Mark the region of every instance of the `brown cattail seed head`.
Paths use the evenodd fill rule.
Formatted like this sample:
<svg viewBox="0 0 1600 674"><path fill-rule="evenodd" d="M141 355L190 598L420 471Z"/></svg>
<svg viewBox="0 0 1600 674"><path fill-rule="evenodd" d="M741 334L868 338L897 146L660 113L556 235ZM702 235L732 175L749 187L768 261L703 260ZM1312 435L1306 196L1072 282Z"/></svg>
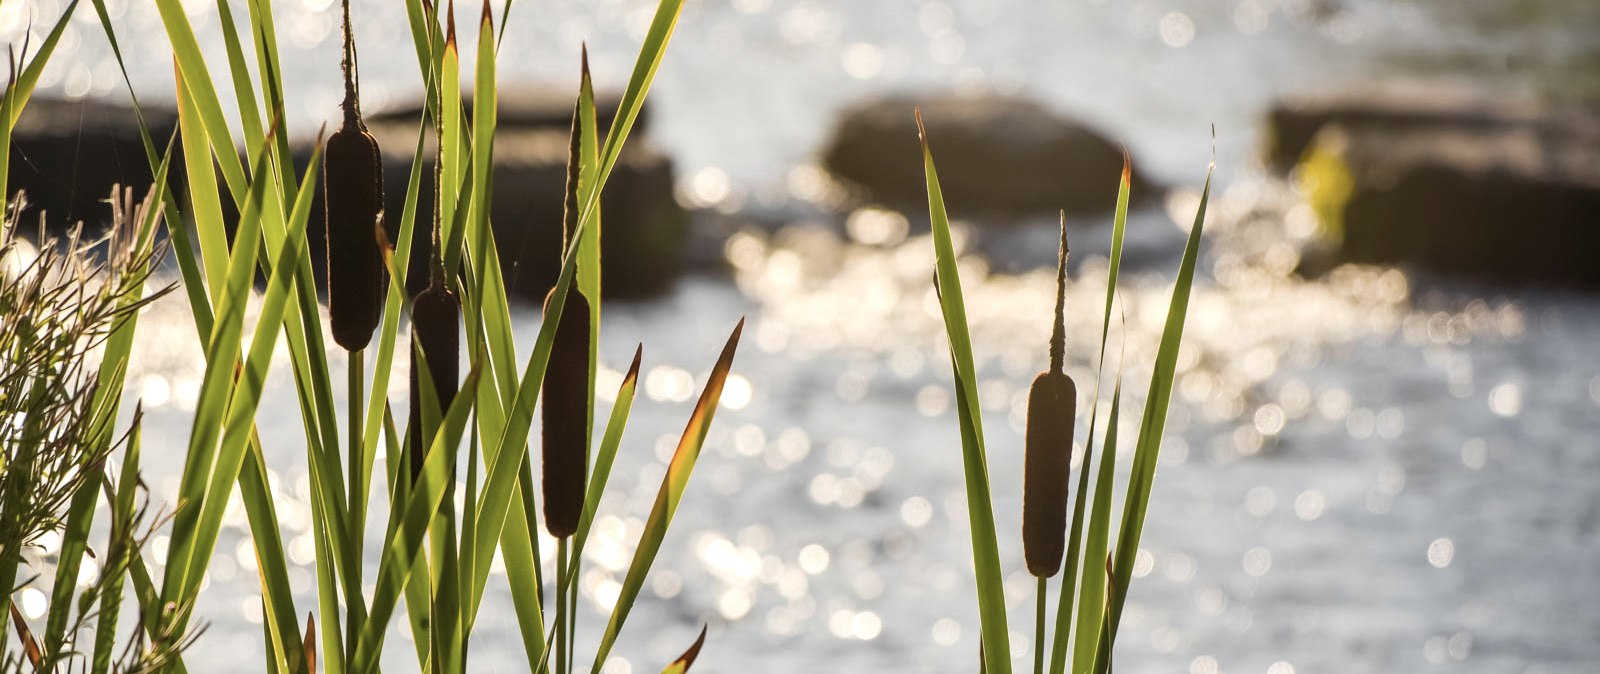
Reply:
<svg viewBox="0 0 1600 674"><path fill-rule="evenodd" d="M412 307L412 338L422 349L429 376L432 380L441 415L449 408L458 391L459 323L460 303L455 294L441 284L437 284L417 294ZM409 407L412 445L411 474L413 481L420 475L430 439L422 435L421 366L413 349L411 360Z"/></svg>
<svg viewBox="0 0 1600 674"><path fill-rule="evenodd" d="M1025 468L1023 498L1023 538L1025 558L1029 572L1036 577L1050 577L1058 572L1062 563L1065 539L1071 452L1078 390L1071 378L1061 372L1045 372L1035 379L1029 393L1025 442Z"/></svg>
<svg viewBox="0 0 1600 674"><path fill-rule="evenodd" d="M554 537L561 538L574 534L577 530L585 499L589 426L588 409L590 397L588 369L591 319L589 302L575 287L567 293L556 330L542 386L542 436L544 515L546 529ZM553 291L545 299L545 312L548 317Z"/></svg>
<svg viewBox="0 0 1600 674"><path fill-rule="evenodd" d="M347 1L345 9L345 52L343 66L345 83L344 118L341 128L329 137L324 157L323 182L325 217L328 304L333 337L340 346L351 351L365 349L379 321L387 279L375 232L381 221L384 196L381 154L378 143L361 122L355 73L355 54Z"/></svg>
<svg viewBox="0 0 1600 674"><path fill-rule="evenodd" d="M1045 578L1055 575L1061 567L1065 541L1071 453L1076 411L1077 391L1074 381L1063 372L1065 347L1064 304L1068 247L1063 213L1058 264L1057 293L1050 349L1050 370L1037 376L1030 389L1026 422L1023 504L1023 532L1024 554L1029 572L1036 577Z"/></svg>

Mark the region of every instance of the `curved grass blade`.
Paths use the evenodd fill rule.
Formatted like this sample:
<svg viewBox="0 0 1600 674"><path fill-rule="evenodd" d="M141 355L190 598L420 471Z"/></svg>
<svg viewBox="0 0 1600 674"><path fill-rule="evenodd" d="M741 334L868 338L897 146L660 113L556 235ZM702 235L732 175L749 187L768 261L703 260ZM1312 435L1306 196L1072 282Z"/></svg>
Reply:
<svg viewBox="0 0 1600 674"><path fill-rule="evenodd" d="M721 397L723 387L729 374L744 324L741 318L725 345L686 426L671 460L625 578L616 604L601 640L590 673L597 674L608 656L661 546L702 448Z"/></svg>
<svg viewBox="0 0 1600 674"><path fill-rule="evenodd" d="M72 0L67 6L53 26L50 32L40 44L39 48L17 76L10 91L6 94L6 135L14 128L28 101L33 93L45 67L49 62L66 29L74 15L80 0Z"/></svg>
<svg viewBox="0 0 1600 674"><path fill-rule="evenodd" d="M921 141L936 257L936 281L950 346L962 438L964 471L980 612L982 643L986 671L995 674L1009 674L1011 662L1002 571L998 551L971 342L949 222L934 162L919 109L916 116Z"/></svg>
<svg viewBox="0 0 1600 674"><path fill-rule="evenodd" d="M198 586L198 580L208 564L231 488L243 464L246 447L253 429L253 420L282 324L282 317L293 285L292 270L297 267L303 252L311 202L308 190L295 205L289 235L284 241L278 264L270 277L248 356L229 401L220 443L216 451L218 462L205 500L201 502L202 510L196 545L187 561L191 567L185 577L194 581L184 586L186 591ZM319 156L314 152L313 163L307 170L308 178L315 180ZM257 183L265 181L265 176L258 176Z"/></svg>
<svg viewBox="0 0 1600 674"><path fill-rule="evenodd" d="M23 644L24 655L36 672L41 666L43 655L40 647L20 611L15 604L11 604L9 608L13 624Z"/></svg>
<svg viewBox="0 0 1600 674"><path fill-rule="evenodd" d="M590 482L587 489L583 513L575 536L574 557L579 557L582 553L600 501L606 487L629 416L636 391L642 356L642 344L637 349L631 365L620 386L600 445L597 452Z"/></svg>
<svg viewBox="0 0 1600 674"><path fill-rule="evenodd" d="M260 204L266 184L263 167L268 156L263 151L257 159L255 173L263 178L252 184L250 200L241 217L225 285L210 334L206 336L206 370L203 376L182 477L180 481L179 508L173 522L172 546L163 586L163 593L169 602L186 593L188 565L192 535L213 463L217 441L220 436L226 403L231 391L241 347L246 299L253 279L260 242Z"/></svg>
<svg viewBox="0 0 1600 674"><path fill-rule="evenodd" d="M1107 420L1104 445L1102 450L1083 558L1092 562L1085 565L1082 573L1073 649L1073 672L1091 672L1098 648L1102 641L1107 589L1107 578L1099 562L1106 558L1112 513L1111 505L1120 416L1121 386L1119 366L1118 379L1113 391L1111 407Z"/></svg>
<svg viewBox="0 0 1600 674"><path fill-rule="evenodd" d="M686 674L697 658L704 644L707 633L707 627L703 625L702 629L696 641L677 659L662 671L662 674Z"/></svg>
<svg viewBox="0 0 1600 674"><path fill-rule="evenodd" d="M1097 672L1109 668L1110 648L1114 641L1132 574L1163 434L1190 297L1196 270L1214 169L1214 163L1209 169L1195 218L1190 231L1176 280L1152 375L1136 445L1116 548L1114 569L1107 621L1109 629L1106 647L1097 660Z"/></svg>
<svg viewBox="0 0 1600 674"><path fill-rule="evenodd" d="M72 0L55 24L32 59L27 62L19 74L15 68L15 61L12 62L11 79L0 98L0 113L4 119L5 125L0 137L0 183L0 210L4 210L4 202L10 194L8 190L11 133L31 96L44 68L48 63L75 11L80 0ZM26 58L26 53L13 58Z"/></svg>

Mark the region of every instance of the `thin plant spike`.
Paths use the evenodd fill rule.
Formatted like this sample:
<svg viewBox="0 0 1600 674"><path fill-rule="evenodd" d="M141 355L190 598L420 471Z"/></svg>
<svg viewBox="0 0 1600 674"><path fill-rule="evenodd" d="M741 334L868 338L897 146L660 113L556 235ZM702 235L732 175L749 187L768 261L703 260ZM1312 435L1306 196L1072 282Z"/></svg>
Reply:
<svg viewBox="0 0 1600 674"><path fill-rule="evenodd" d="M742 317L724 346L684 430L667 470L620 590L618 598L600 642L590 672L599 674L643 586L646 575L660 548L702 449L732 365L744 324Z"/></svg>
<svg viewBox="0 0 1600 674"><path fill-rule="evenodd" d="M996 674L1011 674L1011 660L1002 571L1000 563L970 335L950 228L935 165L920 111L916 115L925 171L936 259L935 279L949 342L963 452L963 464L979 606L983 659L986 671Z"/></svg>
<svg viewBox="0 0 1600 674"><path fill-rule="evenodd" d="M1030 386L1026 422L1022 536L1025 560L1030 573L1039 578L1048 578L1059 572L1066 546L1070 469L1077 400L1077 384L1063 371L1065 348L1065 299L1068 253L1065 218L1064 213L1061 220L1061 240L1058 259L1057 292L1050 350L1050 369L1038 375Z"/></svg>
<svg viewBox="0 0 1600 674"><path fill-rule="evenodd" d="M1215 163L1210 166L1174 286L1171 302L1152 374L1143 417L1140 426L1117 542L1108 621L1109 626L1107 654L1096 666L1109 666L1109 646L1114 643L1141 534L1175 376L1178 356L1197 264Z"/></svg>

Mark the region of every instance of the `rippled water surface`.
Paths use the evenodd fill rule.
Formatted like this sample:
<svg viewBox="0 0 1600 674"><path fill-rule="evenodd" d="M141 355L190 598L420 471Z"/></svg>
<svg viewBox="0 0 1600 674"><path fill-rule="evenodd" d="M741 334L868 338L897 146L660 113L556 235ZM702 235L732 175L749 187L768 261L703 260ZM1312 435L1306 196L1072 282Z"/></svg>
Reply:
<svg viewBox="0 0 1600 674"><path fill-rule="evenodd" d="M1025 90L1097 122L1128 142L1142 167L1171 183L1196 182L1215 122L1225 192L1215 204L1174 402L1116 669L1137 672L1594 672L1600 659L1600 304L1593 296L1477 287L1349 266L1315 282L1290 276L1310 216L1291 190L1249 171L1256 116L1276 92L1334 87L1379 71L1468 68L1499 91L1548 93L1547 79L1595 53L1586 3L1528 2L1488 28L1475 16L1492 2L1433 14L1410 2L1271 0L1105 3L1032 0L830 3L782 0L691 1L656 88L654 139L681 161L685 198L737 214L741 205L818 197L811 158L833 109L873 92L954 84ZM899 214L866 210L775 227L742 228L724 246L730 276L692 276L655 302L606 306L604 393L641 340L646 343L643 386L583 575L584 641L597 635L673 444L720 343L741 315L751 321L705 456L609 672L653 672L711 623L703 671L971 671L978 646L957 430L926 235ZM1018 548L1021 422L1027 382L1045 363L1054 232L1047 221L996 233L962 229L967 284L1012 608L1014 653L1031 653L1031 593ZM620 83L649 14L650 2L517 2L500 70L507 77L570 77L580 39L590 40L601 82ZM182 304L166 300L142 324L132 387L145 399L149 482L170 499L200 375L199 348ZM1109 363L1123 362L1131 399L1123 419L1136 420L1183 235L1163 208L1136 212ZM233 509L199 609L212 627L192 656L197 672L254 661L262 646L251 552L242 509ZM291 380L279 362L261 418L301 607L314 605L308 494ZM285 63L299 131L333 115L335 2L279 0L279 31L293 47ZM1087 222L1074 229L1075 261L1069 295L1069 369L1087 396L1092 389L1109 228ZM357 2L367 93L394 101L415 90L414 59L399 12L376 16L389 0ZM91 13L83 13L44 83L58 92L121 94ZM491 591L472 647L476 672L525 670L507 598ZM154 11L144 2L110 1L119 29L150 64L164 63ZM51 14L54 0L0 7L0 35L19 36L30 5ZM170 90L167 68L136 69L140 91ZM215 34L211 2L185 2L198 31ZM412 662L398 632L388 661L399 672ZM1192 213L1195 197L1180 190L1167 204L1176 215ZM517 332L531 340L537 315L522 311Z"/></svg>

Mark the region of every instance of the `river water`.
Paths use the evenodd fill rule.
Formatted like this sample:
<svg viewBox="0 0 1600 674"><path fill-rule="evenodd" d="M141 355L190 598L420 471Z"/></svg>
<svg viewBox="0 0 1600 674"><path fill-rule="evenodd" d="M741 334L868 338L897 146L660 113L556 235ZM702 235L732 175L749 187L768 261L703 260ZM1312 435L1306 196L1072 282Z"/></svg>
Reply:
<svg viewBox="0 0 1600 674"><path fill-rule="evenodd" d="M679 160L685 200L733 214L819 199L813 156L834 109L877 91L959 86L1023 91L1097 123L1128 143L1141 169L1167 184L1198 185L1215 123L1220 181L1161 462L1116 666L1136 672L1594 672L1600 661L1600 305L1591 294L1477 286L1374 268L1344 268L1316 282L1289 275L1310 216L1291 189L1254 169L1257 118L1276 94L1334 89L1379 75L1467 77L1506 95L1560 98L1591 93L1599 19L1589 3L1259 0L1142 2L691 0L653 93L653 140ZM896 213L777 210L821 214L776 226L740 228L723 249L732 273L690 276L653 302L607 305L602 357L613 383L639 340L646 343L643 386L590 553L579 652L590 652L676 436L721 342L741 315L750 319L727 397L677 522L608 672L654 672L711 624L698 671L968 671L974 667L977 628L957 432L941 328L928 284L932 251L925 234ZM1018 540L1021 412L1028 380L1046 362L1053 226L1039 221L996 234L964 229L967 284L1018 656L1031 652L1031 579L1022 570ZM517 3L502 56L502 78L572 79L579 41L588 39L600 83L621 83L652 5L642 1ZM1138 414L1179 251L1196 196L1181 186L1165 203L1134 214L1112 353L1122 355L1132 421ZM146 401L148 480L171 499L200 374L199 348L181 303L166 301L143 322L131 386ZM242 510L232 513L198 611L211 628L189 657L196 672L253 662L262 649L252 556ZM286 361L278 363L261 419L302 608L315 605L303 445ZM335 111L335 2L277 2L295 131L304 134ZM1069 370L1086 392L1094 377L1108 228L1088 221L1074 228L1074 277L1069 292ZM369 107L415 92L414 57L400 16L386 0L357 2ZM122 95L92 14L83 12L42 84L69 94ZM128 49L153 67L134 69L135 86L150 100L172 88L153 8L127 0L109 3ZM491 590L472 646L476 671L525 671L505 593ZM25 5L53 17L59 0L0 7L0 33L13 40L26 28ZM202 36L216 33L212 3L185 2ZM411 652L398 632L386 663L405 672ZM531 341L538 317L517 314L519 337Z"/></svg>

